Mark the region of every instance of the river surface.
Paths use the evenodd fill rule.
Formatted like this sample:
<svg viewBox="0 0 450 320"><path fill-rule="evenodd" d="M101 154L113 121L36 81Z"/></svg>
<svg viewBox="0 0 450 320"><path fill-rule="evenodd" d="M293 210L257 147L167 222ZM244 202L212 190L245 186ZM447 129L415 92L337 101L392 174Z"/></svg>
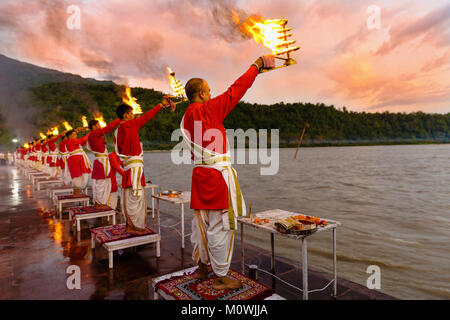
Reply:
<svg viewBox="0 0 450 320"><path fill-rule="evenodd" d="M340 147L302 148L294 161L295 149L279 149L279 172L274 175L261 175L261 164L235 165L247 205L252 202L254 213L277 208L321 217L339 221L343 225L337 229L337 242L338 276L365 285L369 276L366 269L372 265L379 266L381 273L381 291L401 299L450 299L450 145L408 145L402 146ZM145 176L163 189L175 189L190 190L193 165L188 164L177 165L172 162L170 152L145 152ZM311 268L332 273L332 232L325 232L311 236L308 242L308 261ZM301 242L275 237L276 254L301 262ZM271 249L268 234L262 234L247 228L245 240L266 249ZM168 206L168 211L178 214L175 207ZM191 219L193 211L188 209L187 220ZM295 285L301 286L301 279Z"/></svg>

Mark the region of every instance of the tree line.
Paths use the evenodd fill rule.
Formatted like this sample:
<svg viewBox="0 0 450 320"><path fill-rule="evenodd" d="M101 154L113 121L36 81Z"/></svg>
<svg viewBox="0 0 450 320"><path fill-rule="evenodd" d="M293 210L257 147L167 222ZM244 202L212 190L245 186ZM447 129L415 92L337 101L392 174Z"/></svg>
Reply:
<svg viewBox="0 0 450 320"><path fill-rule="evenodd" d="M391 143L450 142L450 114L430 114L421 112L409 113L373 113L349 111L346 107L339 109L332 105L304 103L278 103L269 105L240 102L224 121L225 128L258 129L279 129L280 146L295 146L305 123L309 124L304 136L304 145L330 145ZM100 112L107 122L114 120L116 107L122 103L118 86L111 84L93 84L66 82L55 82L28 89L34 104L39 110L38 115L34 120L37 138L40 132L59 123L61 129L61 121L68 121L74 128L81 125L81 116L84 115L91 120L96 112ZM140 136L146 149L167 149L174 145L170 141L173 130L177 129L188 104L181 103L175 113L161 112L140 130ZM145 111L159 103L164 93L152 89L132 88L132 94Z"/></svg>

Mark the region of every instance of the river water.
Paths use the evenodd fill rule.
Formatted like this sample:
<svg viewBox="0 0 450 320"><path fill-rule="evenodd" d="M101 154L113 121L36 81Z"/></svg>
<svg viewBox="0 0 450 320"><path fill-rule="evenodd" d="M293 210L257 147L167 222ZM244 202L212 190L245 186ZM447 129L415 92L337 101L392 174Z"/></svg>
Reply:
<svg viewBox="0 0 450 320"><path fill-rule="evenodd" d="M450 145L408 145L401 146L340 147L302 148L294 161L295 149L279 149L279 172L274 175L261 175L260 170L264 165L257 164L235 165L247 205L252 202L254 213L277 208L321 217L339 221L343 225L337 229L337 276L365 285L369 276L366 269L371 265L377 265L381 271L381 291L399 298L408 299L450 299ZM190 190L190 186L193 166L187 164L179 165L173 164L170 152L145 152L145 176L163 189L175 189ZM308 261L311 268L332 272L332 232L325 232L311 236L308 242ZM301 262L301 242L275 237L276 254ZM266 249L271 248L268 236L246 228L246 241ZM167 207L173 214L177 214L175 207ZM188 210L187 219L191 219L193 210Z"/></svg>

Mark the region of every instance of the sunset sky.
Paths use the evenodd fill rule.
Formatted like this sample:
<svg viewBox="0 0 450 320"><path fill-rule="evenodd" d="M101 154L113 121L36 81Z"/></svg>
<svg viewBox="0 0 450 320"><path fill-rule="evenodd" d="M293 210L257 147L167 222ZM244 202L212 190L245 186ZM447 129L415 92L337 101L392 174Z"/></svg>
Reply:
<svg viewBox="0 0 450 320"><path fill-rule="evenodd" d="M258 56L269 53L268 49L250 39L246 39L235 28L229 13L232 8L245 15L258 14L265 18L286 18L301 49L293 54L299 64L260 75L245 97L244 101L268 104L278 102L322 102L355 111L378 112L413 112L417 111L444 113L450 112L450 4L448 0L398 0L394 1L338 0L279 0L219 1L197 0L184 1L150 0L74 0L70 1L40 0L33 1L15 0L1 0L0 5L0 53L15 59L62 71L100 79L109 79L118 83L151 88L170 92L165 69L169 65L183 83L193 77L202 77L210 83L213 96L222 93ZM81 10L81 30L71 30L67 26L67 6L76 4ZM368 28L367 23L371 16L366 10L373 5L380 7L380 29Z"/></svg>

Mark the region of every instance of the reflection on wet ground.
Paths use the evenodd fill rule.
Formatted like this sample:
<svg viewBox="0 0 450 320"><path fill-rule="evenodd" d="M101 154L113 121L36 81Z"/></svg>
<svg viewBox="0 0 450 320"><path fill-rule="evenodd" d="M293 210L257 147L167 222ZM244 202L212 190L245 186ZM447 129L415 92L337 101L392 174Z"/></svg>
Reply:
<svg viewBox="0 0 450 320"><path fill-rule="evenodd" d="M0 174L3 178L0 182L0 299L48 299L52 300L69 299L95 299L130 300L153 299L152 278L193 266L191 255L192 248L188 236L185 250L181 249L179 236L174 230L163 226L172 226L178 222L177 215L162 215L161 221L162 227L161 257L156 259L155 244L119 251L114 254L114 270L109 270L106 252L102 249L91 250L89 228L102 225L101 219L91 223L83 222L79 241L71 229L66 214L61 221L54 215L46 190L36 191L25 177L12 167L0 167ZM338 284L338 299L390 299L391 297L368 289L354 283L339 279ZM298 261L277 258L275 267L277 275L288 282L301 287L301 271ZM301 293L269 275L260 272L259 281L275 289L278 294L288 299L301 299ZM270 252L246 244L246 263L256 263L265 270L270 270ZM68 290L67 281L70 275L66 272L69 265L77 265L81 272L81 289ZM330 274L311 270L309 284L311 289L324 287L331 278ZM240 270L240 238L236 239L232 265L233 269ZM310 299L331 299L331 286L323 292L310 294ZM186 230L190 230L190 221L186 221Z"/></svg>

